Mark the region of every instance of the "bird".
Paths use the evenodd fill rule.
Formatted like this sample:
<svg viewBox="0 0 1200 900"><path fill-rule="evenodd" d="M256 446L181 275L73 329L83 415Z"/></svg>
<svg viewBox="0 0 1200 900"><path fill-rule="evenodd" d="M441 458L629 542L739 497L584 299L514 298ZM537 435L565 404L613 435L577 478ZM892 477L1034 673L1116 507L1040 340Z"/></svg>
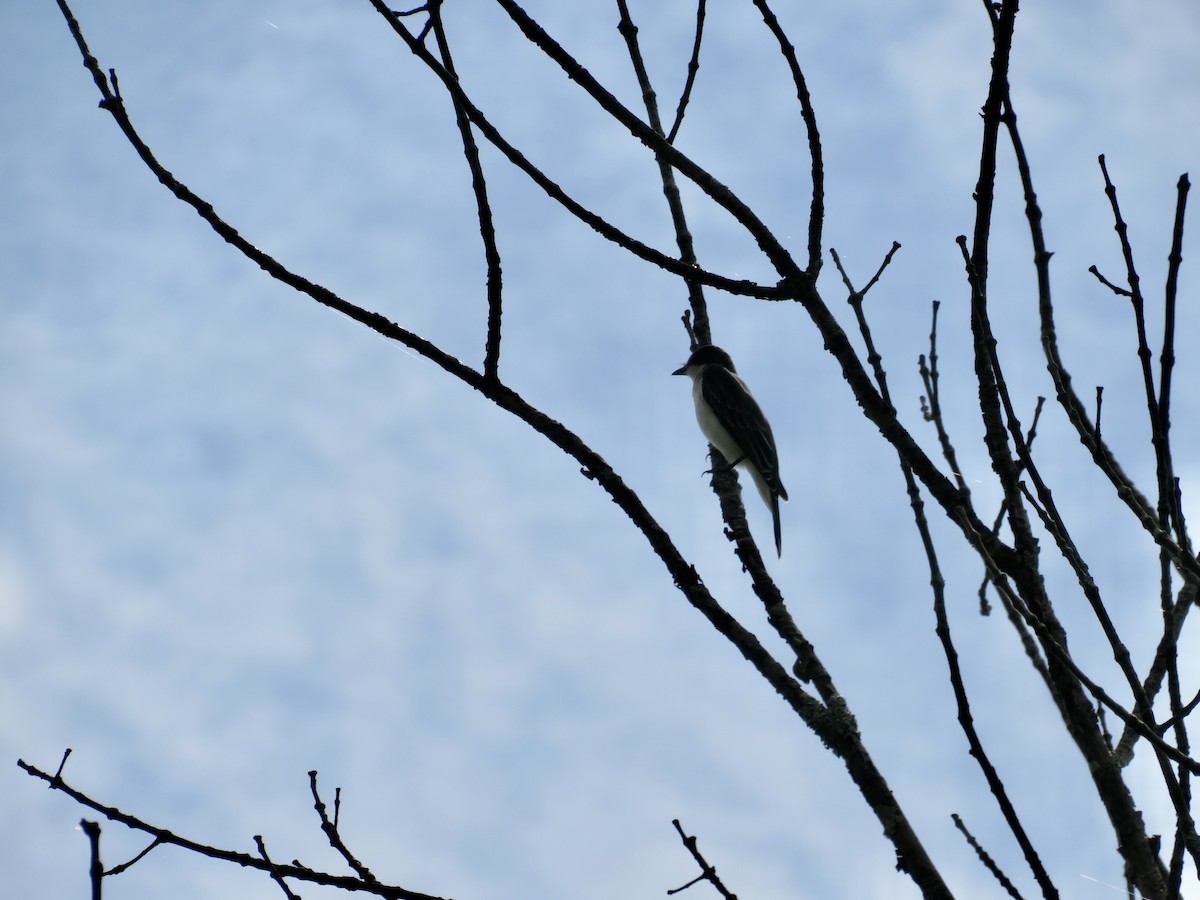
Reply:
<svg viewBox="0 0 1200 900"><path fill-rule="evenodd" d="M777 554L781 556L781 534L779 501L789 499L780 478L777 450L770 424L746 385L738 375L729 353L714 345L706 344L695 348L685 364L671 374L689 376L693 383L693 397L698 425L707 439L733 467L741 465L749 472L764 502L772 513Z"/></svg>

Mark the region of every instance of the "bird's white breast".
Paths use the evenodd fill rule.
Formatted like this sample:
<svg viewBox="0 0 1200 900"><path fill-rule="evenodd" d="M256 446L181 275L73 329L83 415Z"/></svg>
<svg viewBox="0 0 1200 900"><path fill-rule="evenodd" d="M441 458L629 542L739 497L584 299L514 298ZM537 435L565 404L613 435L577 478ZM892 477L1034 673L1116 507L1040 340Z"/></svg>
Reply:
<svg viewBox="0 0 1200 900"><path fill-rule="evenodd" d="M739 446L726 429L713 413L712 409L703 397L701 380L696 378L693 384L693 396L698 424L708 441L719 450L729 464L738 461L743 455Z"/></svg>

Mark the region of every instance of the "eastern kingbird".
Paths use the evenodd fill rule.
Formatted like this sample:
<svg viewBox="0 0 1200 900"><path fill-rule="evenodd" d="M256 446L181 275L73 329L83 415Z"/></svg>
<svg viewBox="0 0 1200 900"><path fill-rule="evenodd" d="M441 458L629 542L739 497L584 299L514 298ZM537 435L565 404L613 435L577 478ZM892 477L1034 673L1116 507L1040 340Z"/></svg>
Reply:
<svg viewBox="0 0 1200 900"><path fill-rule="evenodd" d="M777 452L771 428L755 399L739 376L729 355L716 345L703 345L696 348L683 366L671 374L689 376L693 382L693 396L698 423L706 438L726 459L731 466L744 465L758 488L763 500L772 512L777 553L781 556L780 499L787 500L787 493L780 480Z"/></svg>

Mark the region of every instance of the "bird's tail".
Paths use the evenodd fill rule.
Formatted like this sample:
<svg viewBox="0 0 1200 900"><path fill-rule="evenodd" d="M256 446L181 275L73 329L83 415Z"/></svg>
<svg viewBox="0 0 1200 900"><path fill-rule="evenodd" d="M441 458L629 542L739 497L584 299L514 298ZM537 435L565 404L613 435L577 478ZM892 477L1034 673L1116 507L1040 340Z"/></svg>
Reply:
<svg viewBox="0 0 1200 900"><path fill-rule="evenodd" d="M780 510L780 499L786 500L788 495L776 478L777 489L773 489L764 478L756 466L748 465L746 467L754 482L765 504L770 508L773 518L774 532L777 554L781 557L781 533Z"/></svg>
<svg viewBox="0 0 1200 900"><path fill-rule="evenodd" d="M780 511L779 496L772 496L771 508L773 519L775 543L777 550L777 555L781 558L781 530Z"/></svg>

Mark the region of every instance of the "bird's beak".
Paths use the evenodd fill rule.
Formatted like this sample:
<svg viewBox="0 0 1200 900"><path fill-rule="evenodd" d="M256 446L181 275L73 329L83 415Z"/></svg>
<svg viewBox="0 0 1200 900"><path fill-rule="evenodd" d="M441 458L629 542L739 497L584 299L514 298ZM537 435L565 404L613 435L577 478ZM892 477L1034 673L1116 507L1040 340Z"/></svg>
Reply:
<svg viewBox="0 0 1200 900"><path fill-rule="evenodd" d="M670 374L674 375L687 375L687 366L686 364Z"/></svg>

